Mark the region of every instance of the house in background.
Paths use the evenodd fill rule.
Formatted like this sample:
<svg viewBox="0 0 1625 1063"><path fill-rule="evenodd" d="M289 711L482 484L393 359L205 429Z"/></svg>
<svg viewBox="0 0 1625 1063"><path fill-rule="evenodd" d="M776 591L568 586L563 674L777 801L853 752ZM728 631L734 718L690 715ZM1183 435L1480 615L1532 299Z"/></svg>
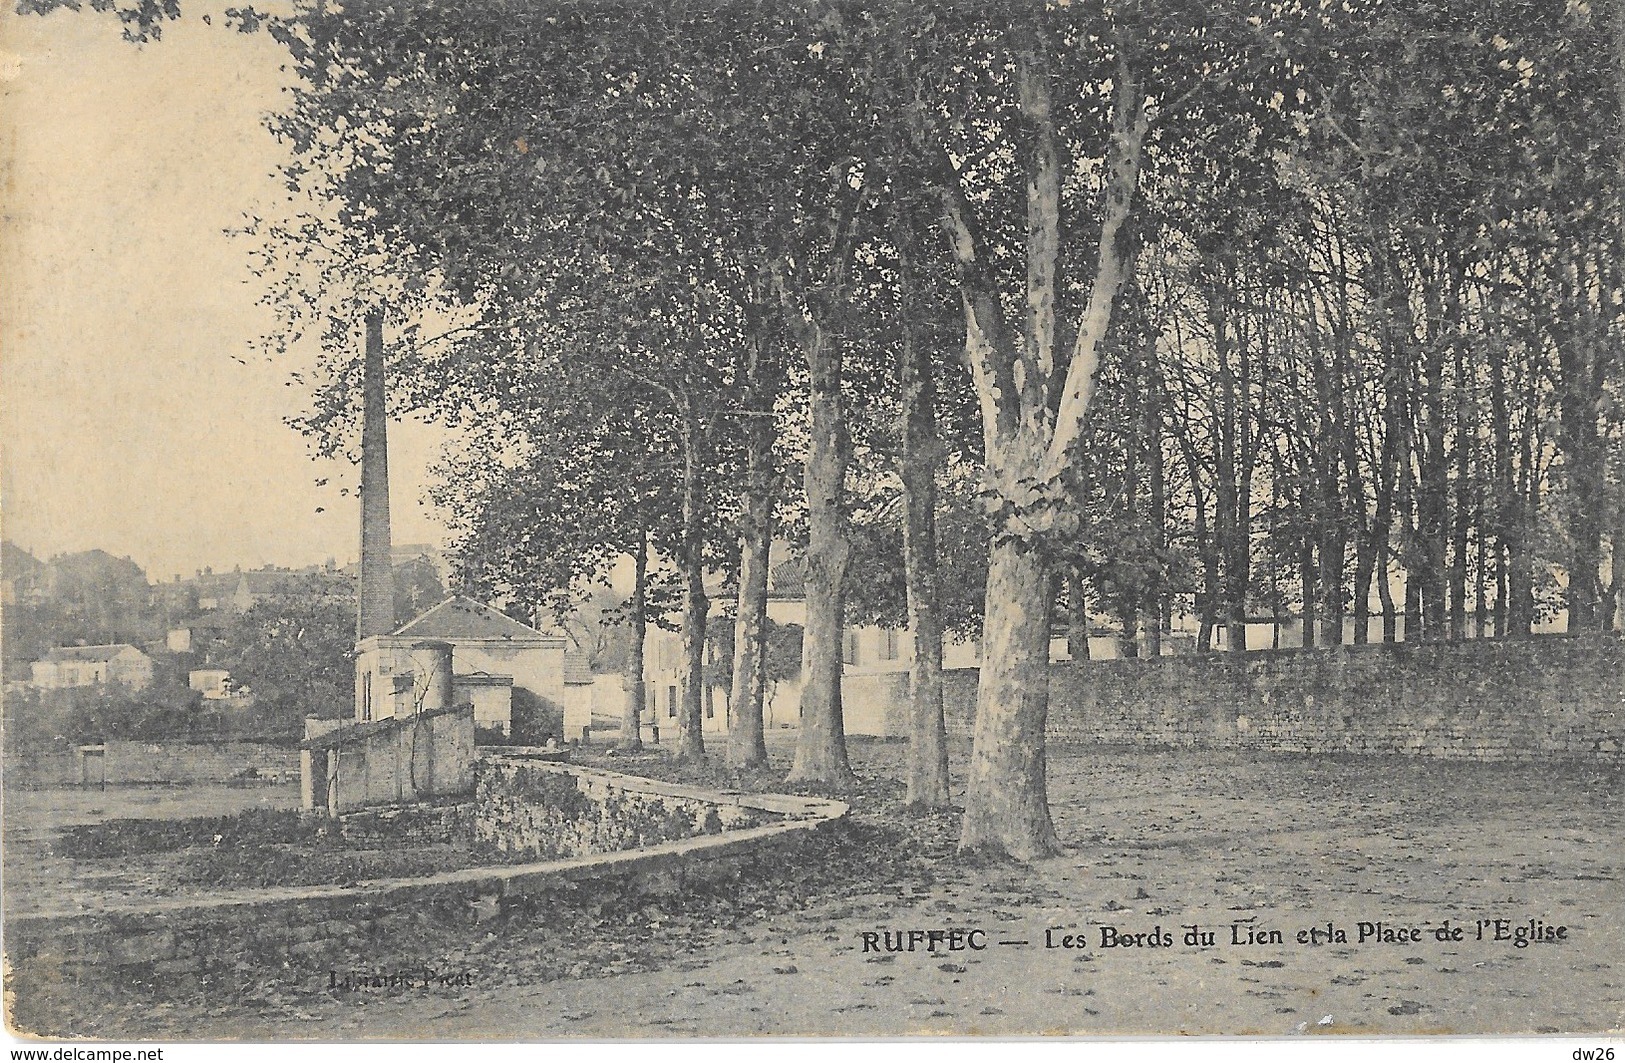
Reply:
<svg viewBox="0 0 1625 1063"><path fill-rule="evenodd" d="M200 693L205 700L222 700L232 697L232 689L229 670L220 667L206 666L192 669L188 673L188 684L191 689Z"/></svg>
<svg viewBox="0 0 1625 1063"><path fill-rule="evenodd" d="M415 715L426 692L437 685L448 685L452 705L473 704L476 727L511 733L515 693L522 691L563 709L565 737L578 737L591 723L591 683L567 682L567 641L563 636L547 634L467 597L454 595L386 635L372 636L357 643L356 718L357 723Z"/></svg>
<svg viewBox="0 0 1625 1063"><path fill-rule="evenodd" d="M663 739L676 736L681 699L683 648L680 633L651 626L646 632L645 656L645 710L643 718L646 740L652 740L657 730ZM702 734L727 732L730 690L726 682L718 680L704 684L704 707L702 715ZM707 639L707 676L714 679L725 672L728 666L717 659L717 644ZM732 624L732 618L720 612L713 597L713 611L707 622L714 624ZM764 709L765 727L780 726L771 719L774 700L770 696L768 705ZM796 704L790 704L791 721L795 719Z"/></svg>
<svg viewBox="0 0 1625 1063"><path fill-rule="evenodd" d="M844 670L842 692L845 731L854 734L886 735L899 733L906 703L907 677L912 649L907 631L871 625L848 626L843 639ZM679 631L650 627L645 648L646 719L661 728L662 736L675 735L681 703L682 641ZM772 624L798 634L805 630L806 610L801 564L786 560L770 567L767 614ZM731 714L730 663L717 659L718 646L708 638L706 674L711 680L704 685L702 733L727 732ZM802 680L800 674L769 683L763 706L764 726L770 730L799 727ZM708 578L706 589L712 603L709 625L733 625L731 610L736 594L717 576ZM945 667L975 667L975 644L945 644Z"/></svg>
<svg viewBox="0 0 1625 1063"><path fill-rule="evenodd" d="M906 734L908 678L913 656L913 635L904 627L860 623L847 626L843 633L842 703L844 732L857 735L894 736ZM681 698L682 643L679 632L650 628L645 653L648 716L664 733L675 733ZM770 568L767 611L770 621L782 628L805 631L806 607L801 562L781 561ZM767 729L799 727L804 655L801 674L769 684L762 712ZM726 682L706 683L701 732L725 732L729 725L731 690ZM944 645L944 670L980 668L980 639L955 640L948 637ZM734 593L717 578L706 583L713 610L708 623L730 625ZM714 660L715 647L708 644L708 676L723 676L731 670L725 662ZM1091 638L1091 650L1101 656L1115 656L1114 639ZM1051 660L1067 660L1065 638L1051 639Z"/></svg>
<svg viewBox="0 0 1625 1063"><path fill-rule="evenodd" d="M60 647L50 650L44 658L32 663L32 686L41 689L58 689L104 685L120 685L135 691L143 690L152 684L154 673L154 660L136 647L128 644Z"/></svg>
<svg viewBox="0 0 1625 1063"><path fill-rule="evenodd" d="M194 654L204 658L224 639L231 625L231 619L219 613L204 613L195 617L183 620L168 629L166 633L165 645L171 654Z"/></svg>
<svg viewBox="0 0 1625 1063"><path fill-rule="evenodd" d="M566 738L582 737L582 729L591 725L594 716L608 714L618 718L622 709L622 687L618 676L598 676L592 670L589 656L568 639L564 660L564 707L566 715ZM579 725L573 729L570 725L571 721L577 721Z"/></svg>

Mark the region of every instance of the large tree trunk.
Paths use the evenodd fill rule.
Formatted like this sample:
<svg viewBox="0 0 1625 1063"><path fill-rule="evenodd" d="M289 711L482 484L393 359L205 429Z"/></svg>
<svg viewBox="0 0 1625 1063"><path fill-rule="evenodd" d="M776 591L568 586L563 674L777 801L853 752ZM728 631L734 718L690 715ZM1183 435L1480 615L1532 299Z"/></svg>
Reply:
<svg viewBox="0 0 1625 1063"><path fill-rule="evenodd" d="M850 448L841 396L842 361L839 346L820 334L802 338L810 372L810 439L803 472L807 503L808 541L804 581L806 598L806 674L801 696L800 736L789 781L844 786L853 780L846 749L841 694L844 626L844 582L850 551L843 525L844 484Z"/></svg>
<svg viewBox="0 0 1625 1063"><path fill-rule="evenodd" d="M1509 538L1507 571L1508 591L1508 609L1507 634L1514 637L1523 637L1531 634L1534 620L1534 563L1527 535L1522 527ZM1518 520L1523 521L1523 515L1519 513Z"/></svg>
<svg viewBox="0 0 1625 1063"><path fill-rule="evenodd" d="M1508 609L1510 591L1507 551L1504 542L1498 542L1495 552L1495 565L1494 584L1495 602L1493 612L1493 633L1496 638L1505 637L1510 631L1510 621Z"/></svg>
<svg viewBox="0 0 1625 1063"><path fill-rule="evenodd" d="M1446 280L1435 270L1432 284L1427 284L1429 311L1428 337L1422 348L1420 401L1418 406L1421 422L1418 438L1417 521L1417 540L1423 636L1430 641L1448 638L1447 565L1449 526L1449 476L1446 431L1447 415L1444 376L1447 346L1452 342L1448 322Z"/></svg>
<svg viewBox="0 0 1625 1063"><path fill-rule="evenodd" d="M1599 355L1592 347L1592 339L1583 327L1568 330L1557 341L1560 384L1560 442L1566 474L1567 497L1568 579L1565 597L1568 633L1597 633L1600 629L1598 622L1602 593L1600 570L1604 511L1604 454L1598 427L1604 390L1594 367ZM1585 296L1576 294L1573 298L1578 302Z"/></svg>
<svg viewBox="0 0 1625 1063"><path fill-rule="evenodd" d="M1379 589L1384 595L1384 640L1414 641L1421 637L1420 584L1424 567L1419 559L1414 518L1413 426L1409 411L1413 398L1416 335L1415 322L1387 218L1388 205L1375 195L1368 196L1369 251L1377 328L1383 348L1383 381L1385 436L1385 455L1392 455L1392 476L1386 500L1379 489L1379 508L1386 508L1389 518L1382 526L1383 548L1378 564ZM1389 584L1388 557L1393 553L1390 542L1395 523L1399 526L1397 559L1405 577L1404 624L1400 633Z"/></svg>
<svg viewBox="0 0 1625 1063"><path fill-rule="evenodd" d="M1335 378L1332 399L1339 430L1341 467L1345 482L1345 512L1353 523L1354 573L1350 604L1352 612L1352 642L1363 645L1370 641L1370 603L1371 583L1375 569L1375 530L1372 526L1374 500L1367 493L1367 478L1362 469L1359 426L1361 408L1350 404L1349 395L1359 387L1351 345L1353 328L1349 295L1351 285L1347 264L1345 244L1340 234L1337 238L1337 314ZM1374 489L1384 473L1374 469L1371 478Z"/></svg>
<svg viewBox="0 0 1625 1063"><path fill-rule="evenodd" d="M1489 558L1487 553L1488 545L1484 527L1483 489L1481 484L1476 492L1475 509L1477 529L1475 535L1475 601L1474 620L1475 638L1484 639L1487 635L1489 612L1488 589Z"/></svg>
<svg viewBox="0 0 1625 1063"><path fill-rule="evenodd" d="M937 435L932 365L929 351L917 341L911 318L916 311L908 262L902 268L903 341L899 364L902 392L900 473L904 505L904 562L909 618L913 646L909 690L909 753L905 771L907 805L934 808L947 807L950 801L948 754L943 699L943 627L940 604L935 519L937 496L936 475L945 458Z"/></svg>
<svg viewBox="0 0 1625 1063"><path fill-rule="evenodd" d="M1121 659L1138 659L1140 655L1139 638L1139 610L1132 598L1125 595L1120 602L1119 611L1119 630L1117 655Z"/></svg>
<svg viewBox="0 0 1625 1063"><path fill-rule="evenodd" d="M1314 523L1318 524L1316 551L1319 566L1315 580L1321 606L1318 621L1318 643L1327 647L1342 643L1345 599L1343 582L1346 550L1341 459L1342 419L1342 380L1337 377L1339 363L1331 364L1317 352L1312 361L1319 436L1313 443L1315 453L1313 458L1316 510ZM1306 632L1311 622L1306 614L1304 621Z"/></svg>
<svg viewBox="0 0 1625 1063"><path fill-rule="evenodd" d="M703 585L703 566L696 561L684 559L685 589L681 621L682 663L679 678L681 692L676 753L678 760L703 758L705 751L703 732L705 642L709 601Z"/></svg>
<svg viewBox="0 0 1625 1063"><path fill-rule="evenodd" d="M643 747L641 736L641 714L646 701L645 652L647 625L647 593L648 537L646 531L640 531L634 558L635 567L633 592L629 603L630 637L624 672L624 700L621 733L618 745L621 750L631 752L640 751Z"/></svg>
<svg viewBox="0 0 1625 1063"><path fill-rule="evenodd" d="M1010 539L998 540L991 550L986 593L983 653L972 758L968 786L977 799L967 802L960 842L961 850L992 849L1025 859L1052 854L1061 848L1050 817L1046 796L1044 732L1048 711L1048 658L1049 616L1048 573L1037 552Z"/></svg>
<svg viewBox="0 0 1625 1063"><path fill-rule="evenodd" d="M1399 640L1399 627L1398 612L1392 589L1390 558L1390 549L1387 535L1385 534L1378 540L1375 575L1382 614L1382 641L1386 644L1392 644Z"/></svg>
<svg viewBox="0 0 1625 1063"><path fill-rule="evenodd" d="M1398 414L1393 405L1400 400L1396 395L1390 394L1383 414L1384 430L1375 480L1375 508L1368 536L1382 617L1382 642L1392 644L1398 640L1398 620L1392 588L1391 549L1399 448ZM1385 372L1385 385L1393 379L1392 352L1389 352L1389 367Z"/></svg>
<svg viewBox="0 0 1625 1063"><path fill-rule="evenodd" d="M1411 452L1403 434L1400 446L1400 462L1396 494L1399 502L1398 517L1400 527L1399 560L1404 569L1403 640L1409 642L1421 640L1424 636L1422 614L1422 585L1425 579L1425 568L1414 522L1414 478L1411 463Z"/></svg>
<svg viewBox="0 0 1625 1063"><path fill-rule="evenodd" d="M1370 597L1375 561L1375 550L1367 535L1362 535L1357 539L1352 597L1352 642L1356 645L1369 644L1370 612Z"/></svg>
<svg viewBox="0 0 1625 1063"><path fill-rule="evenodd" d="M731 768L749 768L767 765L764 724L766 630L771 541L771 498L763 498L759 492L749 492L741 499L741 555L735 626L727 760Z"/></svg>
<svg viewBox="0 0 1625 1063"><path fill-rule="evenodd" d="M1079 567L1074 564L1067 568L1067 591L1068 613L1067 639L1068 653L1074 662L1091 659L1091 652L1089 642L1089 621L1085 580Z"/></svg>
<svg viewBox="0 0 1625 1063"><path fill-rule="evenodd" d="M685 586L681 619L682 661L679 679L681 691L676 756L680 760L703 758L705 751L702 727L705 686L704 668L709 600L704 587L702 463L697 449L700 444L698 427L692 423L692 417L685 413L683 432L684 447L683 530L680 564Z"/></svg>
<svg viewBox="0 0 1625 1063"><path fill-rule="evenodd" d="M1334 516L1323 529L1318 552L1318 589L1321 595L1322 611L1319 620L1319 645L1336 646L1343 642L1345 596L1343 579L1346 545L1339 517Z"/></svg>
<svg viewBox="0 0 1625 1063"><path fill-rule="evenodd" d="M1145 440L1147 444L1149 504L1148 519L1151 525L1152 544L1157 553L1158 570L1154 576L1147 605L1150 612L1145 625L1147 656L1160 657L1163 652L1163 637L1168 621L1168 600L1163 577L1163 570L1167 531L1166 473L1161 440L1160 386L1155 377L1154 350L1147 351L1152 367L1146 398Z"/></svg>
<svg viewBox="0 0 1625 1063"><path fill-rule="evenodd" d="M1508 634L1513 637L1526 637L1532 634L1535 608L1533 539L1535 522L1539 509L1541 479L1537 472L1535 435L1538 424L1538 391L1533 385L1523 388L1524 405L1518 441L1518 460L1514 475L1516 488L1512 493L1507 521L1508 573Z"/></svg>
<svg viewBox="0 0 1625 1063"><path fill-rule="evenodd" d="M1241 653L1247 650L1246 610L1251 558L1250 526L1251 506L1251 402L1249 340L1238 321L1234 343L1230 319L1221 301L1227 298L1233 285L1215 283L1208 293L1209 316L1218 363L1219 404L1215 419L1216 445L1214 476L1216 513L1214 533L1223 568L1221 597L1227 652ZM1234 276L1234 267L1220 262L1214 281Z"/></svg>
<svg viewBox="0 0 1625 1063"><path fill-rule="evenodd" d="M1442 356L1436 351L1430 351L1424 356L1422 401L1423 419L1416 498L1417 502L1416 564L1412 571L1417 578L1423 639L1434 640L1444 639L1449 631L1446 621L1446 549L1448 518L1448 483L1444 439L1444 419L1442 381Z"/></svg>
<svg viewBox="0 0 1625 1063"><path fill-rule="evenodd" d="M1202 563L1202 582L1194 603L1198 616L1197 652L1204 653L1213 649L1213 632L1216 624L1219 595L1219 547L1209 530L1205 492L1200 487L1199 463L1194 455L1194 447L1186 447L1188 467L1192 481L1194 519L1193 536L1196 552Z"/></svg>
<svg viewBox="0 0 1625 1063"><path fill-rule="evenodd" d="M1467 636L1467 586L1469 571L1468 549L1473 512L1471 502L1471 442L1474 432L1471 428L1468 397L1474 389L1467 378L1466 337L1456 335L1454 361L1454 444L1455 470L1448 581L1449 637L1459 640ZM1457 308L1456 316L1459 321L1460 312ZM1459 297L1452 302L1459 303Z"/></svg>
<svg viewBox="0 0 1625 1063"><path fill-rule="evenodd" d="M734 635L734 652L729 708L728 764L736 769L767 765L763 716L766 687L767 600L770 572L773 511L780 478L772 457L775 437L773 413L778 393L778 375L770 357L770 340L763 319L758 318L750 332L751 349L746 374L746 472L740 499L740 541L741 555Z"/></svg>
<svg viewBox="0 0 1625 1063"><path fill-rule="evenodd" d="M1611 540L1611 559L1610 614L1607 630L1625 632L1625 491L1621 491L1616 501L1613 530Z"/></svg>
<svg viewBox="0 0 1625 1063"><path fill-rule="evenodd" d="M1303 611L1300 629L1301 647L1312 648L1317 645L1317 574L1313 542L1307 533L1299 542L1299 570Z"/></svg>
<svg viewBox="0 0 1625 1063"><path fill-rule="evenodd" d="M1211 544L1202 552L1204 569L1202 589L1197 603L1199 624L1198 628L1197 647L1198 652L1210 652L1213 648L1213 635L1217 626L1219 595L1219 561L1217 544ZM1198 541L1203 537L1199 526Z"/></svg>
<svg viewBox="0 0 1625 1063"><path fill-rule="evenodd" d="M1495 598L1493 613L1493 631L1498 638L1509 634L1509 587L1508 574L1509 514L1516 504L1510 405L1506 368L1506 344L1497 328L1487 347L1490 417L1492 502L1488 507L1481 534L1493 533L1494 580ZM1500 324L1499 303L1491 303L1495 310L1493 321Z"/></svg>
<svg viewBox="0 0 1625 1063"><path fill-rule="evenodd" d="M1352 621L1352 642L1358 646L1369 643L1370 611L1370 596L1376 560L1374 516L1367 511L1367 499L1355 449L1354 417L1349 416L1345 423L1345 466L1350 478L1349 503L1351 512L1358 520L1354 544L1354 573L1351 599Z"/></svg>
<svg viewBox="0 0 1625 1063"><path fill-rule="evenodd" d="M1027 124L1023 155L1026 183L1026 272L1019 327L1012 327L999 287L1003 266L985 245L951 158L939 142L945 226L966 318L966 353L981 408L987 478L999 497L1020 512L1035 500L1038 486L1057 483L1072 463L1095 385L1101 350L1129 259L1120 245L1129 219L1149 117L1144 96L1124 49L1119 49L1111 135L1093 284L1066 356L1056 346L1063 168L1050 102L1050 43L1036 17L1016 28L1015 63L1021 114ZM998 850L1024 859L1054 853L1060 848L1048 812L1044 768L1044 724L1047 713L1048 643L1051 600L1041 545L1056 529L1031 526L1019 517L999 527L990 555L977 712L960 848Z"/></svg>

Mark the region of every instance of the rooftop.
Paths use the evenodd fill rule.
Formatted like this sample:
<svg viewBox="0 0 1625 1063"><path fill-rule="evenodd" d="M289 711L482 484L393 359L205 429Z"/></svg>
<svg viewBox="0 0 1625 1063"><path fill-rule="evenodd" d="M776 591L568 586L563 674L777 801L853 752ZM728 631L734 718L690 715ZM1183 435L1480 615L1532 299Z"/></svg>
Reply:
<svg viewBox="0 0 1625 1063"><path fill-rule="evenodd" d="M590 685L596 681L587 655L577 650L568 649L564 657L564 682L568 685Z"/></svg>
<svg viewBox="0 0 1625 1063"><path fill-rule="evenodd" d="M549 636L490 607L463 596L452 596L392 632L391 636L435 639L534 640L555 640L557 636Z"/></svg>
<svg viewBox="0 0 1625 1063"><path fill-rule="evenodd" d="M112 644L108 645L56 647L49 651L44 659L50 661L108 661L127 650L140 653L140 649L128 644Z"/></svg>

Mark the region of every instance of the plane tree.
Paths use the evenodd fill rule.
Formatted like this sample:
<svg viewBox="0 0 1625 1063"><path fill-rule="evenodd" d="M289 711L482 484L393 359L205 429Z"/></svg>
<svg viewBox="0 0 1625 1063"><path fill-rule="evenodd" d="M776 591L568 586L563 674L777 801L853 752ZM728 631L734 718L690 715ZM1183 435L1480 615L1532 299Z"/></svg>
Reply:
<svg viewBox="0 0 1625 1063"><path fill-rule="evenodd" d="M961 847L1032 857L1057 850L1045 792L1044 745L1053 544L1076 534L1080 516L1064 482L1083 430L1117 297L1133 260L1128 242L1144 172L1187 166L1192 155L1220 140L1259 145L1284 132L1274 96L1290 65L1263 44L1270 35L1261 18L1230 8L1138 4L1110 11L1060 4L981 13L946 4L892 12L914 101L901 115L911 151L932 163L932 186L964 313L965 352L979 402L983 430L984 492L994 524L988 574L982 669Z"/></svg>

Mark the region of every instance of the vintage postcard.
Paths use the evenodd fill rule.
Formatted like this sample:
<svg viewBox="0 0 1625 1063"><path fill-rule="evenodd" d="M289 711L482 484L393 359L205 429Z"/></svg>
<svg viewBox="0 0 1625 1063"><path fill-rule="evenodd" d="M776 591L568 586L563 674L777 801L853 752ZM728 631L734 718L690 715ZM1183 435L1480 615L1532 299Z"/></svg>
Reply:
<svg viewBox="0 0 1625 1063"><path fill-rule="evenodd" d="M3 476L4 1009L15 1039L124 1042L840 1038L1549 1036L1608 1060L1625 1021L1625 273L1625 8L1616 3L1129 3L846 0L287 0L241 9L204 0L17 0L0 17Z"/></svg>

